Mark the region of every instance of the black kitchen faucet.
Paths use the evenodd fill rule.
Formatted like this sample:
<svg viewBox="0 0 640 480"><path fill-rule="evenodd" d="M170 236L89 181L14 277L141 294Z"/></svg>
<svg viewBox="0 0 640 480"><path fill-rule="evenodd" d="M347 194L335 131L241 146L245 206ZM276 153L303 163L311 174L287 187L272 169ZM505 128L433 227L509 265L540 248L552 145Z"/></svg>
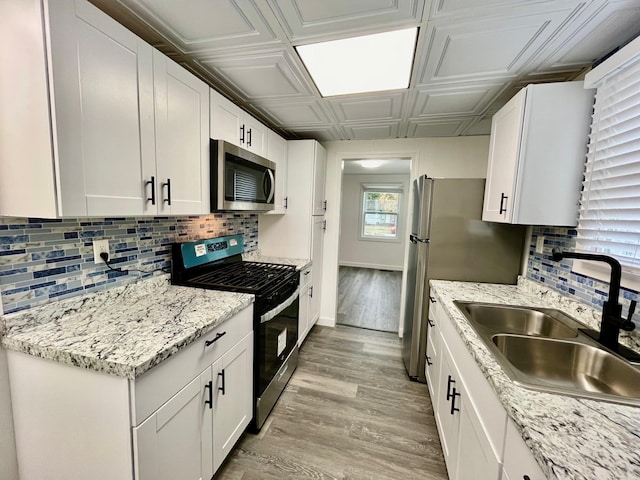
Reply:
<svg viewBox="0 0 640 480"><path fill-rule="evenodd" d="M570 252L562 252L556 248L552 249L553 260L559 261L565 258L572 258L607 263L611 268L611 274L608 298L603 304L602 318L599 332L585 329L581 330L607 348L634 362L640 361L640 355L619 344L619 330L631 331L635 329L635 325L631 320L636 308L636 301L632 299L629 309L627 318L622 318L622 307L618 301L620 289L621 275L621 265L615 258L605 255Z"/></svg>

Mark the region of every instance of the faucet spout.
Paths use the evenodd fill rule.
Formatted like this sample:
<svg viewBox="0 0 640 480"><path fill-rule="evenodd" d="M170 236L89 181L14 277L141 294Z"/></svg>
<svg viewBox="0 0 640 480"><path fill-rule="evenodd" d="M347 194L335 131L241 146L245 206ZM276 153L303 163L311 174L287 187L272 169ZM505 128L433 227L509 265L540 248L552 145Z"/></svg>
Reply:
<svg viewBox="0 0 640 480"><path fill-rule="evenodd" d="M598 340L601 344L613 351L618 352L620 347L619 342L619 336L620 328L629 331L634 329L635 325L631 321L631 317L633 312L630 308L630 314L628 319L622 319L622 306L618 303L619 296L622 270L619 261L612 257L605 255L570 252L563 252L556 248L552 250L553 259L558 262L564 258L570 258L607 263L611 268L611 277L610 277L608 298L603 304L602 318Z"/></svg>

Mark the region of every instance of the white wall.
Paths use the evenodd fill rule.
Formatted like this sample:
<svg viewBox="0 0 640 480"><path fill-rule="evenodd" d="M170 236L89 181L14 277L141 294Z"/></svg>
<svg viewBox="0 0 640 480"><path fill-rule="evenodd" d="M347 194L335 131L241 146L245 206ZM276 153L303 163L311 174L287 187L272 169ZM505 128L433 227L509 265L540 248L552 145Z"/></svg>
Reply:
<svg viewBox="0 0 640 480"><path fill-rule="evenodd" d="M352 158L362 158L366 156L413 158L411 179L420 174L427 174L432 177L465 178L486 178L486 173L489 145L489 136L476 136L472 137L455 137L358 141L340 141L323 143L327 151L327 159L326 198L330 207L325 215L328 223L324 246L321 315L318 323L322 325L334 326L336 322L339 231L339 218L341 207L342 160ZM403 278L402 288L404 293L406 278ZM407 261L405 253L404 266Z"/></svg>
<svg viewBox="0 0 640 480"><path fill-rule="evenodd" d="M342 180L342 195L341 222L339 246L339 265L394 270L402 270L404 262L404 239L406 231L407 207L407 198L409 194L409 175L398 175L370 174L366 175L344 174ZM384 182L402 184L404 193L401 197L401 203L399 208L398 239L389 241L377 240L364 240L360 238L362 183L382 183Z"/></svg>
<svg viewBox="0 0 640 480"><path fill-rule="evenodd" d="M3 480L18 480L18 473L13 421L6 352L0 345L0 478ZM2 305L0 302L0 324L3 323L3 318Z"/></svg>

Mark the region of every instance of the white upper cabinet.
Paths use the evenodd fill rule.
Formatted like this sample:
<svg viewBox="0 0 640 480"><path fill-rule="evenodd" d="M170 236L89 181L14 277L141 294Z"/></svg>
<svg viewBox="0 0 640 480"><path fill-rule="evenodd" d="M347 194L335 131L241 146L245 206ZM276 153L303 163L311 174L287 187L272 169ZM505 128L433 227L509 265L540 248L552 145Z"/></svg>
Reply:
<svg viewBox="0 0 640 480"><path fill-rule="evenodd" d="M201 191L202 162L208 147L208 87L85 0L62 0L46 3L6 0L0 7L0 41L6 45L21 44L21 49L3 52L4 72L0 88L0 102L3 106L3 128L0 150L0 215L62 217L188 213L205 213L209 204L202 205L200 197L209 194ZM171 183L174 208L162 207L161 182ZM185 164L196 170L192 179L186 180Z"/></svg>
<svg viewBox="0 0 640 480"><path fill-rule="evenodd" d="M209 209L209 87L180 66L159 52L153 51L157 158L156 156L156 172L157 212L161 214L180 214L207 213Z"/></svg>
<svg viewBox="0 0 640 480"><path fill-rule="evenodd" d="M211 89L210 94L211 127L210 134L212 139L223 140L250 151L268 159L267 137L268 133L267 127L245 112L239 107L215 90Z"/></svg>
<svg viewBox="0 0 640 480"><path fill-rule="evenodd" d="M314 166L313 170L314 174L313 181L313 198L312 202L313 208L313 215L324 215L327 209L326 192L326 179L327 157L326 150L318 143L314 141Z"/></svg>
<svg viewBox="0 0 640 480"><path fill-rule="evenodd" d="M572 226L576 224L578 207L593 100L593 90L584 90L582 82L557 83L529 85L523 89L493 116L483 214L482 220L515 224Z"/></svg>
<svg viewBox="0 0 640 480"><path fill-rule="evenodd" d="M282 214L286 213L288 199L287 194L288 155L287 141L274 132L270 130L268 131L267 152L267 158L276 163L276 183L275 190L274 209L265 213L267 214Z"/></svg>

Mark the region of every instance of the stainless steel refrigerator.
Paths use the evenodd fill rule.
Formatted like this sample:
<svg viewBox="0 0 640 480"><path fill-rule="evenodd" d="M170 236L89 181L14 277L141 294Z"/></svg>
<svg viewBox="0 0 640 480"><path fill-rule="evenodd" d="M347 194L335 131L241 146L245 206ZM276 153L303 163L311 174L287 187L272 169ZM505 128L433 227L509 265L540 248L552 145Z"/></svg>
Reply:
<svg viewBox="0 0 640 480"><path fill-rule="evenodd" d="M429 279L515 284L519 273L524 246L525 227L481 221L485 179L433 179L423 175L413 181L413 214L411 228L404 317L403 342L403 358L409 377L425 382L426 341L429 304Z"/></svg>

